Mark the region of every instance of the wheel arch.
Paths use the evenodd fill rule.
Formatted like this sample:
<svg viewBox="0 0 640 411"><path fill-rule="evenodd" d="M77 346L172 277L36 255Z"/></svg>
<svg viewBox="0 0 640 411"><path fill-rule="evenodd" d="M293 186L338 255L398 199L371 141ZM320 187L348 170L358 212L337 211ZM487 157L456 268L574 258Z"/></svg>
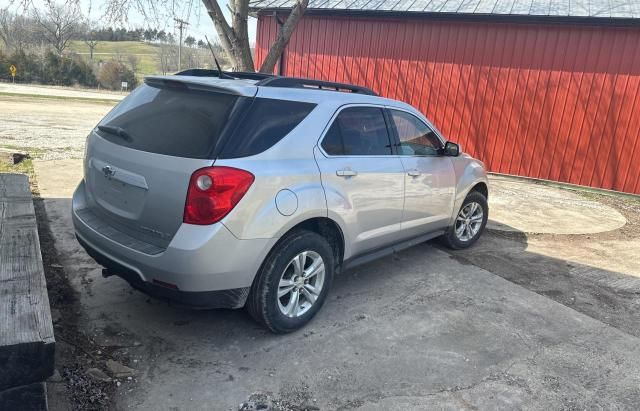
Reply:
<svg viewBox="0 0 640 411"><path fill-rule="evenodd" d="M449 225L452 225L464 200L472 191L476 191L484 195L487 200L489 195L488 182L485 171L476 164L472 163L470 167L467 168L458 182L451 215Z"/></svg>
<svg viewBox="0 0 640 411"><path fill-rule="evenodd" d="M272 246L266 254L258 269L252 281L251 289L252 291L257 282L263 269L264 264L268 260L270 256L290 234L298 230L305 230L314 232L326 238L329 238L329 243L334 252L335 272L336 274L340 272L343 262L345 245L344 234L338 223L327 217L311 217L299 222L285 231L280 237Z"/></svg>
<svg viewBox="0 0 640 411"><path fill-rule="evenodd" d="M469 193L475 191L480 193L481 194L488 200L489 195L488 190L488 186L485 182L481 181L475 184L469 191Z"/></svg>
<svg viewBox="0 0 640 411"><path fill-rule="evenodd" d="M288 230L281 238L285 237L290 233L297 230L302 229L314 232L326 238L334 252L334 258L337 268L341 267L344 256L345 244L344 234L338 223L327 217L313 217L300 222ZM277 242L274 246L274 249L277 245Z"/></svg>
<svg viewBox="0 0 640 411"><path fill-rule="evenodd" d="M345 248L345 239L343 231L339 224L334 220L328 217L322 216L314 216L305 219L294 224L293 226L289 227L279 235L279 239L274 243L267 253L259 269L257 275L261 271L262 265L268 258L271 253L280 245L282 241L292 233L298 230L305 230L314 232L328 239L329 244L334 252L334 257L337 273L341 267L344 258Z"/></svg>

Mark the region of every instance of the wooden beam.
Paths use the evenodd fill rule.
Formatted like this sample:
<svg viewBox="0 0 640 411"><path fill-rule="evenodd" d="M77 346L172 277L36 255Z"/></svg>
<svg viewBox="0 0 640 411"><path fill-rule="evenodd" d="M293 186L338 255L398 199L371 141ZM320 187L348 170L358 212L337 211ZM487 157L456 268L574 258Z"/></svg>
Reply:
<svg viewBox="0 0 640 411"><path fill-rule="evenodd" d="M37 228L35 213L27 176L15 174L0 174L0 379L0 398L16 398L8 392L16 393L18 387L42 382L53 374L55 341ZM5 405L0 402L0 410ZM27 392L35 392L31 388Z"/></svg>

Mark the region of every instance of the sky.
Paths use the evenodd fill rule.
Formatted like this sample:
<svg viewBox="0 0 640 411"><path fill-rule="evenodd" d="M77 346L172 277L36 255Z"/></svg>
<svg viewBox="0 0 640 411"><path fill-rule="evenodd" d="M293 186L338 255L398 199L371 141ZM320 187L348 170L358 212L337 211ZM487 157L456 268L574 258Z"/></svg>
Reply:
<svg viewBox="0 0 640 411"><path fill-rule="evenodd" d="M146 19L143 13L133 6L127 16L127 22L104 22L106 0L79 0L83 14L93 21L103 22L104 26L135 28L140 27L144 28L153 27L177 34L178 32L172 18L176 17L189 22L184 37L190 35L198 39L203 39L206 34L211 41L217 40L217 35L213 23L208 15L204 6L200 0L157 0L152 3L165 5L159 8L154 12L150 7L145 7L146 14L152 18ZM252 45L255 41L257 20L249 17L249 37ZM20 0L0 0L0 8L10 7L17 10ZM220 6L230 22L227 6L227 0L219 0ZM133 4L147 4L151 0L129 0ZM35 0L34 2L37 6L42 0ZM65 0L58 0L59 4Z"/></svg>

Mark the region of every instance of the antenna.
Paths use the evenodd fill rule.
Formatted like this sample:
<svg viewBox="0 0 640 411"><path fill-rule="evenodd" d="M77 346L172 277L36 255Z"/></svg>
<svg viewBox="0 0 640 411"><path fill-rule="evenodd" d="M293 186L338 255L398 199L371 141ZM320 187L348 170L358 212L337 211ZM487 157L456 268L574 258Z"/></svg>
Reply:
<svg viewBox="0 0 640 411"><path fill-rule="evenodd" d="M218 77L221 79L224 78L230 79L234 79L233 77L223 72L215 55L215 53L211 44L209 41L207 36L205 34L205 39L211 52L217 68L219 75Z"/></svg>

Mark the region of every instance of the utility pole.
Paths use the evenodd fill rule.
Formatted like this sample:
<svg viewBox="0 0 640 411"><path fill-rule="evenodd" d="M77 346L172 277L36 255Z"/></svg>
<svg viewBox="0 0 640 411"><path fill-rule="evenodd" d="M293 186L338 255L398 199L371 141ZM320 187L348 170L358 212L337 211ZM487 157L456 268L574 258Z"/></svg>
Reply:
<svg viewBox="0 0 640 411"><path fill-rule="evenodd" d="M178 71L182 70L181 69L181 50L182 46L183 30L185 26L189 24L189 23L181 19L175 18L174 19L174 20L178 26L179 32L179 39L178 60Z"/></svg>

